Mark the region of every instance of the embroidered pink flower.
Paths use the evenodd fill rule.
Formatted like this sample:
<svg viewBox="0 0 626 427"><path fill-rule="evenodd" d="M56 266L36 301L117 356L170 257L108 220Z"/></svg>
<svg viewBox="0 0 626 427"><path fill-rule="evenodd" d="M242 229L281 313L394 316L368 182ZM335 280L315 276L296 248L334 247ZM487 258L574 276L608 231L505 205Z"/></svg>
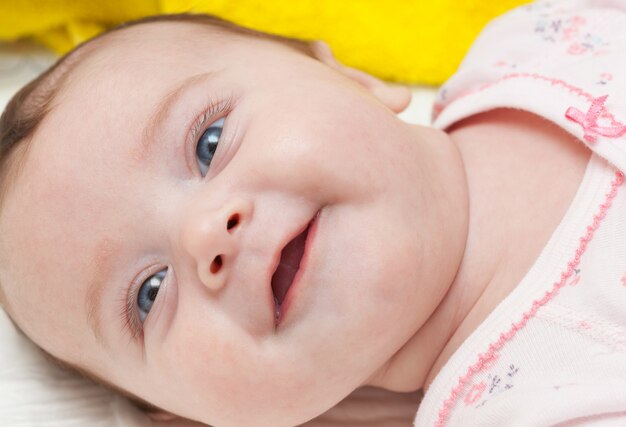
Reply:
<svg viewBox="0 0 626 427"><path fill-rule="evenodd" d="M478 384L474 384L468 392L464 400L466 406L473 405L476 401L480 399L487 386L485 382L482 382Z"/></svg>
<svg viewBox="0 0 626 427"><path fill-rule="evenodd" d="M591 326L588 321L584 320L583 320L579 322L579 329L590 329L591 327Z"/></svg>
<svg viewBox="0 0 626 427"><path fill-rule="evenodd" d="M611 81L613 79L613 75L611 73L605 72L600 74L600 78L605 81Z"/></svg>
<svg viewBox="0 0 626 427"><path fill-rule="evenodd" d="M569 47L567 51L568 54L573 55L580 55L585 53L588 49L579 43L575 42L577 43L572 43Z"/></svg>

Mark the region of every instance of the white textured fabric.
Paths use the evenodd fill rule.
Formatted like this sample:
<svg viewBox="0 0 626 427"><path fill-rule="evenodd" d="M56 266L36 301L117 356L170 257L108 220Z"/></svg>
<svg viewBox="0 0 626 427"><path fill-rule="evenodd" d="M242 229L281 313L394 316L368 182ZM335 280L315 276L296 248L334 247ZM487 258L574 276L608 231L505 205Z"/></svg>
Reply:
<svg viewBox="0 0 626 427"><path fill-rule="evenodd" d="M424 397L415 419L415 426L626 426L626 184L622 183L626 162L626 1L597 1L565 0L539 2L516 9L493 21L477 39L458 72L441 89L436 101L434 126L443 129L464 118L499 107L511 107L533 112L557 124L576 137L571 143L585 143L593 152L581 185L566 214L529 272L512 292L456 351L434 380Z"/></svg>
<svg viewBox="0 0 626 427"><path fill-rule="evenodd" d="M128 427L150 425L149 420L141 415L124 400L73 373L64 370L50 363L34 344L16 329L3 310L0 310L0 341L2 345L0 352L0 425L14 427L47 426L78 427L88 426L101 427L121 426Z"/></svg>

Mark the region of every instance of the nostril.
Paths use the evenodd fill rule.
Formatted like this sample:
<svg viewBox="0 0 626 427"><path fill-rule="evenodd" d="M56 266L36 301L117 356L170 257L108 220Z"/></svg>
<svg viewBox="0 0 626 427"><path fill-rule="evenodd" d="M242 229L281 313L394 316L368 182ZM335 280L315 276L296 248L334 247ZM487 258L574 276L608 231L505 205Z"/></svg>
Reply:
<svg viewBox="0 0 626 427"><path fill-rule="evenodd" d="M229 231L237 226L239 223L240 217L239 219L239 214L234 214L230 216L227 222L227 230Z"/></svg>
<svg viewBox="0 0 626 427"><path fill-rule="evenodd" d="M210 266L210 270L212 274L215 274L219 272L222 266L222 259L221 255L219 255L215 257Z"/></svg>

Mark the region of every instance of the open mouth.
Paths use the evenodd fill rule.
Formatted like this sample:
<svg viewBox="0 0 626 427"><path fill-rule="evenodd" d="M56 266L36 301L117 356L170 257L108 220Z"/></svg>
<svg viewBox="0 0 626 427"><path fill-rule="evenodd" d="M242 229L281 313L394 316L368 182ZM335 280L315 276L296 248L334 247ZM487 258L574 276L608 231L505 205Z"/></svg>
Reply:
<svg viewBox="0 0 626 427"><path fill-rule="evenodd" d="M289 242L282 250L280 261L271 279L271 286L274 297L275 307L275 315L276 319L280 319L281 310L281 306L293 282L303 256L306 242L311 223L309 223L303 232L302 232Z"/></svg>

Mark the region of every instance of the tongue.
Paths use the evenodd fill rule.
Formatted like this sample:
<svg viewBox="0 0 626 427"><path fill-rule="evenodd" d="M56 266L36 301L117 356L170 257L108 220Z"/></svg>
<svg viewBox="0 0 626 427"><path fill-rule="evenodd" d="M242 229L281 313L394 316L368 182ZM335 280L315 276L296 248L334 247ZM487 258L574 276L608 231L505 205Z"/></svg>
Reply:
<svg viewBox="0 0 626 427"><path fill-rule="evenodd" d="M273 276L271 285L275 296L279 304L283 302L286 294L290 286L299 267L300 262L303 255L308 229L307 229L291 241L287 245L282 251L281 256L280 263Z"/></svg>

